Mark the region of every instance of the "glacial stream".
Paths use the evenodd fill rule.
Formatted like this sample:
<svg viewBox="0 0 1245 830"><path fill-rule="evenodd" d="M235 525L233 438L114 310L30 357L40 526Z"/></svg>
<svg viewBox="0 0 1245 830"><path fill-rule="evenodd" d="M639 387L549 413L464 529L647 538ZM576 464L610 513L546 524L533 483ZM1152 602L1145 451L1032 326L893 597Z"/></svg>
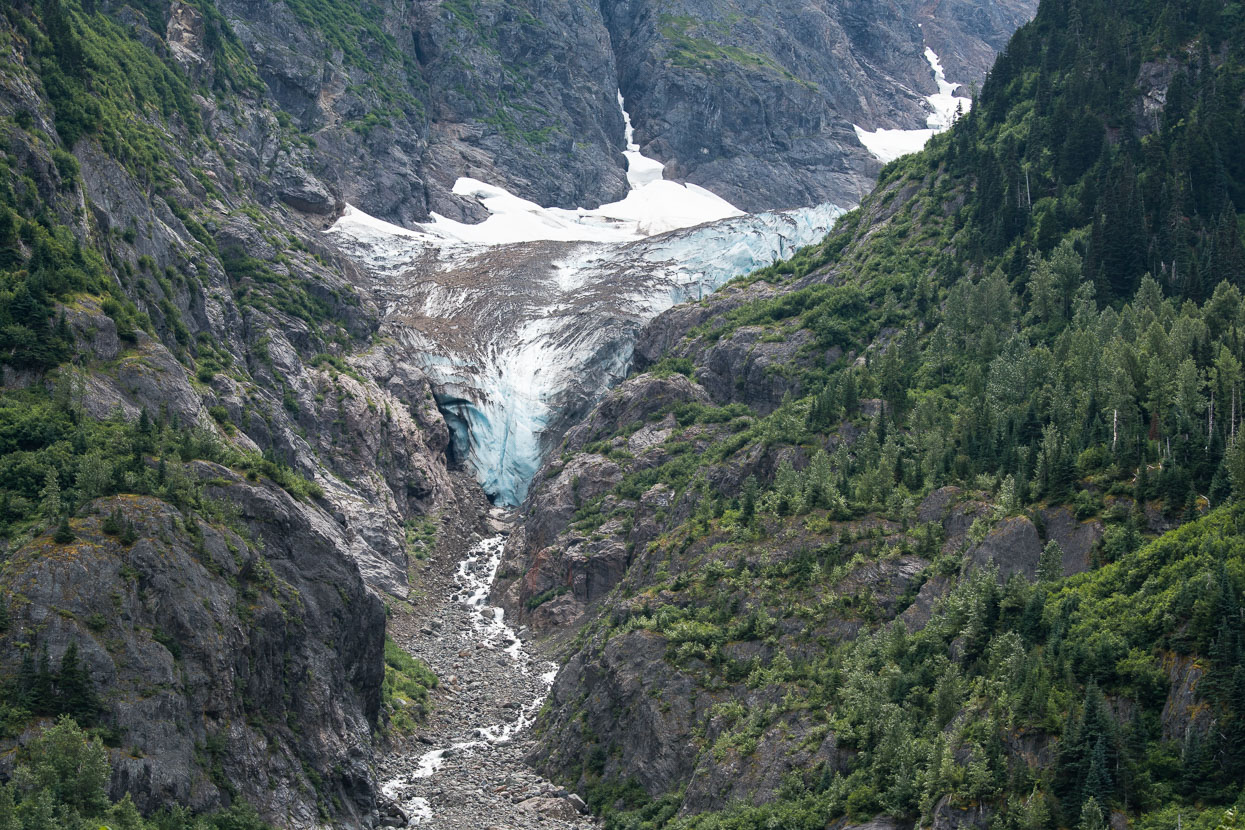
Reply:
<svg viewBox="0 0 1245 830"><path fill-rule="evenodd" d="M421 747L390 757L382 770L382 794L402 808L410 826L458 828L508 827L583 828L595 826L592 819L579 813L583 803L533 773L522 760L529 747L525 731L538 713L557 673L557 665L530 655L517 632L505 622L503 609L488 605L490 589L498 568L507 535L501 534L479 540L465 553L443 595L427 599L437 607L419 635L401 643L410 653L428 663L441 679L441 688L434 694L435 706L420 733ZM509 518L505 511L494 510L494 519Z"/></svg>

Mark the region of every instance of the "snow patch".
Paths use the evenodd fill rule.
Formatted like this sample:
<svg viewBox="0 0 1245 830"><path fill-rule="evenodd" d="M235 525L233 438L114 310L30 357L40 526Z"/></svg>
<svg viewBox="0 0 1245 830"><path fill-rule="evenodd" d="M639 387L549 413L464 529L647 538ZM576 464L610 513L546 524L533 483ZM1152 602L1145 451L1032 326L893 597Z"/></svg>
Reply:
<svg viewBox="0 0 1245 830"><path fill-rule="evenodd" d="M388 233L435 248L462 246L498 246L540 241L588 242L607 243L629 241L744 214L738 208L703 187L664 180L664 164L643 155L634 140L634 131L620 92L617 99L625 122L627 173L630 190L622 200L592 209L546 208L511 193L505 189L470 177L458 178L452 191L457 195L475 199L488 211L488 217L478 225L459 222L433 212L431 222L420 224L418 232L397 228L348 206L334 229L348 232L355 236Z"/></svg>
<svg viewBox="0 0 1245 830"><path fill-rule="evenodd" d="M927 128L914 130L886 129L867 131L857 125L853 125L858 138L870 153L884 163L921 150L932 136L950 128L959 114L967 113L973 104L971 99L953 95L959 85L947 81L945 71L937 54L927 46L924 55L934 74L939 91L925 99L930 109L927 119Z"/></svg>
<svg viewBox="0 0 1245 830"><path fill-rule="evenodd" d="M880 129L872 132L866 131L857 125L853 125L858 138L870 153L883 163L887 163L903 156L921 151L935 133L932 129L905 130L899 129Z"/></svg>
<svg viewBox="0 0 1245 830"><path fill-rule="evenodd" d="M958 112L962 115L971 109L972 102L970 98L954 96L954 91L960 86L947 81L945 71L937 54L931 48L926 47L924 54L934 73L939 92L926 98L932 110L927 119L927 127L939 133L951 127L955 120Z"/></svg>
<svg viewBox="0 0 1245 830"><path fill-rule="evenodd" d="M624 155L628 163L627 178L632 189L640 188L664 178L664 166L661 162L644 156L638 143L635 142L633 122L625 107L625 102L620 90L617 94L617 100L624 121L625 149Z"/></svg>

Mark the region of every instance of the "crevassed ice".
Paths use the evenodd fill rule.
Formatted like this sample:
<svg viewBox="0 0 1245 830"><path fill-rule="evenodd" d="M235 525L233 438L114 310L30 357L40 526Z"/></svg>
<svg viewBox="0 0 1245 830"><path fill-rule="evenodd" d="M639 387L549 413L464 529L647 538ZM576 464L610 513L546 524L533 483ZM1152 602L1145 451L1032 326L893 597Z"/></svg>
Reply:
<svg viewBox="0 0 1245 830"><path fill-rule="evenodd" d="M884 129L867 131L857 125L853 125L858 138L870 153L884 163L908 154L920 151L933 135L947 130L954 122L957 112L967 113L972 105L972 99L954 96L954 92L958 85L947 81L945 71L937 54L927 46L924 55L934 73L939 92L926 97L930 110L927 120L927 128L910 130Z"/></svg>
<svg viewBox="0 0 1245 830"><path fill-rule="evenodd" d="M793 211L747 215L706 189L664 180L662 163L642 155L620 94L618 98L625 122L629 192L623 200L593 210L546 208L476 179L459 179L454 192L475 197L490 213L484 222L471 226L439 216L413 230L393 226L350 206L332 229L342 247L392 288L385 307L393 328L437 388L438 402L450 423L456 450L464 456L484 489L501 505L520 504L550 445L554 425L570 411L582 411L627 375L639 327L676 303L705 296L732 278L786 257L824 237L843 210L829 204Z"/></svg>
<svg viewBox="0 0 1245 830"><path fill-rule="evenodd" d="M611 302L595 319L572 302L549 304L541 315L524 321L513 332L513 341L497 349L477 379L478 393L469 400L444 404L467 422L468 453L480 484L502 504L520 504L544 457L546 431L564 402L561 394L574 384L585 384L585 372L591 371L593 389L587 397L597 397L622 380L629 370L634 339L641 325L677 303L702 298L732 278L791 255L802 246L819 241L843 211L830 205L797 211L751 215L657 237L642 242L575 252L570 260L552 262L553 280L565 279L566 272L576 273L576 287L568 293L610 291ZM643 281L633 280L634 271L641 273Z"/></svg>

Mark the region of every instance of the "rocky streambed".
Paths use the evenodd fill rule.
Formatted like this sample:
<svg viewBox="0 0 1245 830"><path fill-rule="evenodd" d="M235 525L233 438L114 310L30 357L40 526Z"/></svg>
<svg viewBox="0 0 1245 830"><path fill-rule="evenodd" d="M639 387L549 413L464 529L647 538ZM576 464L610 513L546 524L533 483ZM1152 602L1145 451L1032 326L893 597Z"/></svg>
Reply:
<svg viewBox="0 0 1245 830"><path fill-rule="evenodd" d="M525 628L517 631L506 624L502 609L489 605L489 594L512 517L511 513L494 508L488 519L494 534L445 545L419 575L413 598L419 611L394 618L390 632L400 646L429 665L442 681L433 694L433 710L418 734L386 757L377 770L385 797L391 802L385 821L390 826L499 830L597 828L579 797L538 776L522 760L534 747L527 730L551 686L557 667L524 643Z"/></svg>

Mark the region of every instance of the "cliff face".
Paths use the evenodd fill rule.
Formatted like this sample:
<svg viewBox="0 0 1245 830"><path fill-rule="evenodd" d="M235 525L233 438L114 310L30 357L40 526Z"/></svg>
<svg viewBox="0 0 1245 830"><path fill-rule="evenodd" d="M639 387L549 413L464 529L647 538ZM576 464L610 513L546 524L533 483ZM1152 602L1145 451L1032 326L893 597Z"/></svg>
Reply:
<svg viewBox="0 0 1245 830"><path fill-rule="evenodd" d="M502 0L457 5L425 0L402 4L343 4L318 17L301 4L224 1L216 5L235 30L276 103L304 131L315 136L314 162L341 198L372 214L403 224L427 219L431 210L455 218L481 218L479 207L450 193L456 178L466 175L503 184L544 205L591 206L620 196L625 189L625 172L619 152L622 136L609 43L595 9L568 0L536 6Z"/></svg>
<svg viewBox="0 0 1245 830"><path fill-rule="evenodd" d="M656 318L637 336L635 372L574 426L534 480L520 527L507 541L497 593L530 626L569 643L530 757L538 768L639 822L676 815L700 826L840 826L906 825L986 828L1040 813L1067 824L1109 802L1117 820L1194 803L1192 788L1141 806L1129 790L1186 775L1228 783L1215 817L1235 798L1241 742L1207 723L1240 723L1240 703L1216 685L1239 675L1242 579L1225 576L1240 565L1241 486L1228 486L1240 457L1214 400L1216 371L1181 329L1217 339L1243 318L1241 251L1235 207L1192 221L1221 223L1225 236L1200 235L1201 244L1231 251L1212 294L1197 279L1145 276L1140 251L1168 244L1162 211L1132 196L1132 260L1103 268L1106 219L1085 239L1092 211L1059 225L991 175L1015 161L1015 140L1042 172L1036 192L1056 203L1109 168L1126 183L1182 177L1187 149L1175 74L1228 92L1188 115L1225 128L1188 128L1219 152L1242 136L1240 17L1220 9L1175 25L1161 8L1048 3L1013 39L970 115L920 153L889 167L881 184L819 245ZM1182 414L1145 410L1145 396L1165 388L1172 363L1201 385ZM1089 149L1059 168L1049 136L1076 117L1086 119ZM1180 772L1151 763L1151 751L1209 742L1225 766L1184 753ZM1184 601L1211 609L1204 618L1150 615L1175 600L1193 572L1208 586ZM1102 101L1128 115L1118 143L1103 140ZM1109 405L1100 403L1102 373L1140 380ZM1164 58L1137 54L1122 44L1142 35ZM1111 64L1091 93L1074 79ZM1240 189L1241 176L1216 173L1209 181ZM961 15L948 3L925 8L928 15ZM1190 43L1224 59L1191 59ZM1105 782L1106 753L1119 762ZM1092 37L1120 38L1100 51ZM1214 664L1203 684L1196 663ZM1114 656L1088 656L1116 642ZM994 24L976 16L984 39Z"/></svg>
<svg viewBox="0 0 1245 830"><path fill-rule="evenodd" d="M225 525L150 497L124 496L93 501L71 524L77 538L64 545L42 535L13 552L1 579L11 612L11 633L3 643L3 662L18 663L25 648L45 649L54 667L72 643L102 697L101 717L116 741L113 788L130 794L139 808L149 812L178 803L202 811L243 798L286 827L318 825L323 810L360 827L377 808L370 770L372 730L379 726L384 617L381 601L367 590L356 567L339 552L349 547L345 531L324 509L297 501L275 485L250 482L224 468L200 462L184 473L208 481L206 496L233 513ZM101 529L108 515L118 510L134 526L135 540L127 543Z"/></svg>
<svg viewBox="0 0 1245 830"><path fill-rule="evenodd" d="M454 218L481 219L479 205L451 193L456 178L466 176L497 184L544 206L591 207L620 198L626 186L616 91L628 98L643 151L669 165L668 177L705 186L747 211L857 202L868 189L879 165L854 136L853 124L867 129L924 127L927 111L922 97L936 91L924 48L947 53L949 78L964 85L980 83L998 47L1037 7L1032 0L982 3L872 3L759 0L743 3L680 2L528 3L500 0L465 5L423 0L397 7L369 3L319 19L299 4L222 1L217 5L252 59L278 106L315 138L314 165L334 195L372 214L408 226L434 212ZM183 26L186 54L197 51L194 24Z"/></svg>
<svg viewBox="0 0 1245 830"><path fill-rule="evenodd" d="M313 174L318 158L257 79L246 88L246 65L198 6L173 2L160 17L120 7L88 16L75 5L60 6L90 68L54 62L37 8L18 4L1 16L5 70L0 76L4 219L26 223L5 249L4 267L18 283L50 260L49 245L64 244L72 266L100 276L87 290L57 294L46 337L59 343L61 364L34 370L5 354L3 393L9 413L50 405L48 424L7 444L3 596L13 618L0 641L0 673L11 680L25 653L46 652L53 668L73 643L102 703L96 717L113 745L113 795L129 792L144 810L180 803L207 810L245 798L282 826L311 827L333 818L370 827L377 801L371 765L379 732L385 625L380 597L407 596L407 522L459 511L456 479L448 465L449 432L423 374L376 334L380 318L352 266L322 242L322 219L340 209L340 190ZM106 104L122 114L94 123L84 95L85 129L70 116L66 86L99 84ZM52 472L58 494L39 502L39 484L20 497L23 463ZM143 85L155 77L183 107L162 112ZM67 511L72 541L57 543L49 529ZM265 47L299 52L288 31ZM132 86L107 73L127 65ZM270 4L252 4L249 10L266 21ZM61 134L82 136L62 147Z"/></svg>

